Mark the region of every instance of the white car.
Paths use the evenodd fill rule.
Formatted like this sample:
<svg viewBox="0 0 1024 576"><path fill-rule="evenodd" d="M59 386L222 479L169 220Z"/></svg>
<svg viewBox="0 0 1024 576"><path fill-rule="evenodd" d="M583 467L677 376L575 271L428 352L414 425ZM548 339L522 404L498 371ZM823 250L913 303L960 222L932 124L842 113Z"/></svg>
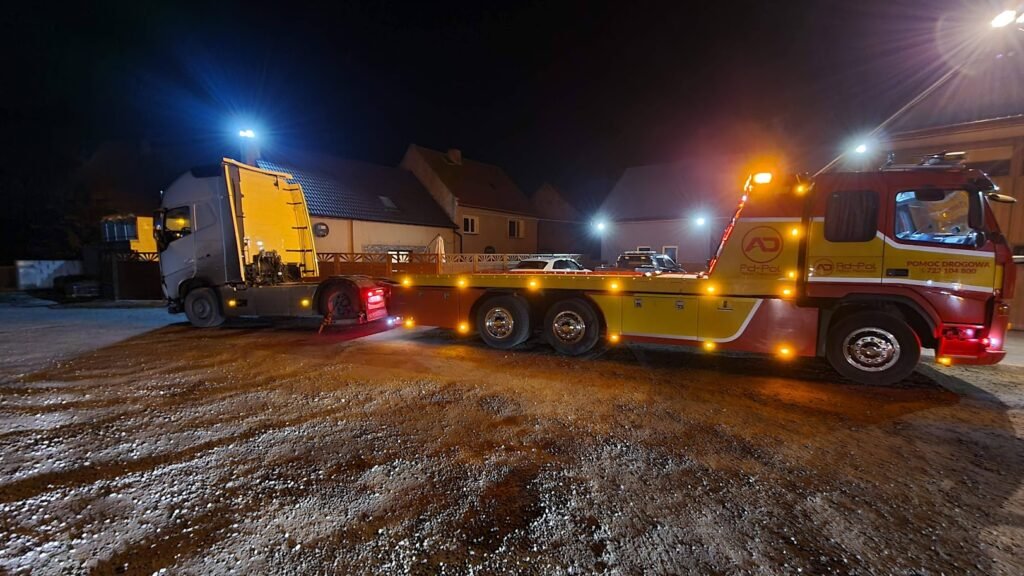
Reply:
<svg viewBox="0 0 1024 576"><path fill-rule="evenodd" d="M511 271L514 272L542 272L555 271L578 272L589 272L592 270L587 269L571 258L534 258L520 261Z"/></svg>

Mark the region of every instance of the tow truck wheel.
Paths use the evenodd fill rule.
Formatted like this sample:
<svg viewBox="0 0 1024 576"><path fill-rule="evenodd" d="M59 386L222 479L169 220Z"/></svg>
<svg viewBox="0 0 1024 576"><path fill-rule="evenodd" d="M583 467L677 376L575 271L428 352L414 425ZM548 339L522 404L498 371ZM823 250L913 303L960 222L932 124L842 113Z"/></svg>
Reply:
<svg viewBox="0 0 1024 576"><path fill-rule="evenodd" d="M834 369L842 375L861 384L870 385L891 385L904 379L912 373L920 359L920 343L912 328L900 318L883 312L859 312L842 319L830 328L826 347L827 357Z"/></svg>
<svg viewBox="0 0 1024 576"><path fill-rule="evenodd" d="M206 328L219 326L224 323L225 318L221 310L219 298L214 290L209 288L197 288L190 291L187 295L184 302L184 311L189 321L196 327Z"/></svg>
<svg viewBox="0 0 1024 576"><path fill-rule="evenodd" d="M530 318L528 306L523 300L511 295L503 295L490 298L481 304L477 311L476 320L476 329L485 343L494 348L501 349L509 349L526 341L530 334Z"/></svg>
<svg viewBox="0 0 1024 576"><path fill-rule="evenodd" d="M559 301L553 304L546 314L544 325L545 340L559 353L573 356L583 354L591 350L597 343L600 337L600 322L597 314L587 302L581 299L576 298Z"/></svg>

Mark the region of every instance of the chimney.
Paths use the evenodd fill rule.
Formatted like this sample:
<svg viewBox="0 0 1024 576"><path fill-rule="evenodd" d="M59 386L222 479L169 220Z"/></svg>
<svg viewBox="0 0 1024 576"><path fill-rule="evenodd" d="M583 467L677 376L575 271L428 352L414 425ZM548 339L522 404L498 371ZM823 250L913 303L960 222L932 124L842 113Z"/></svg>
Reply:
<svg viewBox="0 0 1024 576"><path fill-rule="evenodd" d="M462 155L461 150L455 148L451 148L447 151L446 155L448 162L454 165L462 165Z"/></svg>

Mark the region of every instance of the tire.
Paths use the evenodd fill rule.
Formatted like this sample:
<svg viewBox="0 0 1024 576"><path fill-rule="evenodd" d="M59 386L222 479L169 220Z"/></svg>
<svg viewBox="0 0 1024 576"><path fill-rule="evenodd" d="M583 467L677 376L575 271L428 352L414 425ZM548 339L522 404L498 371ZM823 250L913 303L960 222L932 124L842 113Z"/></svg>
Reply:
<svg viewBox="0 0 1024 576"><path fill-rule="evenodd" d="M360 313L358 296L359 292L357 288L349 284L341 283L334 283L325 287L320 297L319 309L323 317L332 312L335 323L339 320L358 318Z"/></svg>
<svg viewBox="0 0 1024 576"><path fill-rule="evenodd" d="M600 318L592 306L585 300L577 298L558 301L552 305L545 316L543 329L546 341L558 352L565 355L575 356L589 352L599 342L601 330Z"/></svg>
<svg viewBox="0 0 1024 576"><path fill-rule="evenodd" d="M196 288L187 293L184 303L184 310L188 319L195 327L208 328L222 325L225 320L221 307L220 299L215 291L210 288Z"/></svg>
<svg viewBox="0 0 1024 576"><path fill-rule="evenodd" d="M510 349L526 341L530 335L530 317L528 304L520 298L510 295L502 295L489 298L479 306L476 316L476 328L484 342L494 349Z"/></svg>
<svg viewBox="0 0 1024 576"><path fill-rule="evenodd" d="M827 359L837 372L849 379L864 385L890 385L906 379L915 369L920 357L921 348L919 340L911 327L901 319L891 314L873 311L855 313L840 320L829 329L826 346Z"/></svg>

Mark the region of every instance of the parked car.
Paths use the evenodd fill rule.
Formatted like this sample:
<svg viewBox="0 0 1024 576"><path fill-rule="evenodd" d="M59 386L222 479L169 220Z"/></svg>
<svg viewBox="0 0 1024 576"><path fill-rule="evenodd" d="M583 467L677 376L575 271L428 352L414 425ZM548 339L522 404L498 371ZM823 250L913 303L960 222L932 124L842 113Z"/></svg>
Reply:
<svg viewBox="0 0 1024 576"><path fill-rule="evenodd" d="M515 272L528 271L565 271L588 272L592 271L583 266L573 259L569 258L534 258L520 261L516 265L511 271Z"/></svg>
<svg viewBox="0 0 1024 576"><path fill-rule="evenodd" d="M626 251L617 258L616 265L616 269L631 270L647 274L678 273L685 273L685 271L667 255L658 253L651 251Z"/></svg>

